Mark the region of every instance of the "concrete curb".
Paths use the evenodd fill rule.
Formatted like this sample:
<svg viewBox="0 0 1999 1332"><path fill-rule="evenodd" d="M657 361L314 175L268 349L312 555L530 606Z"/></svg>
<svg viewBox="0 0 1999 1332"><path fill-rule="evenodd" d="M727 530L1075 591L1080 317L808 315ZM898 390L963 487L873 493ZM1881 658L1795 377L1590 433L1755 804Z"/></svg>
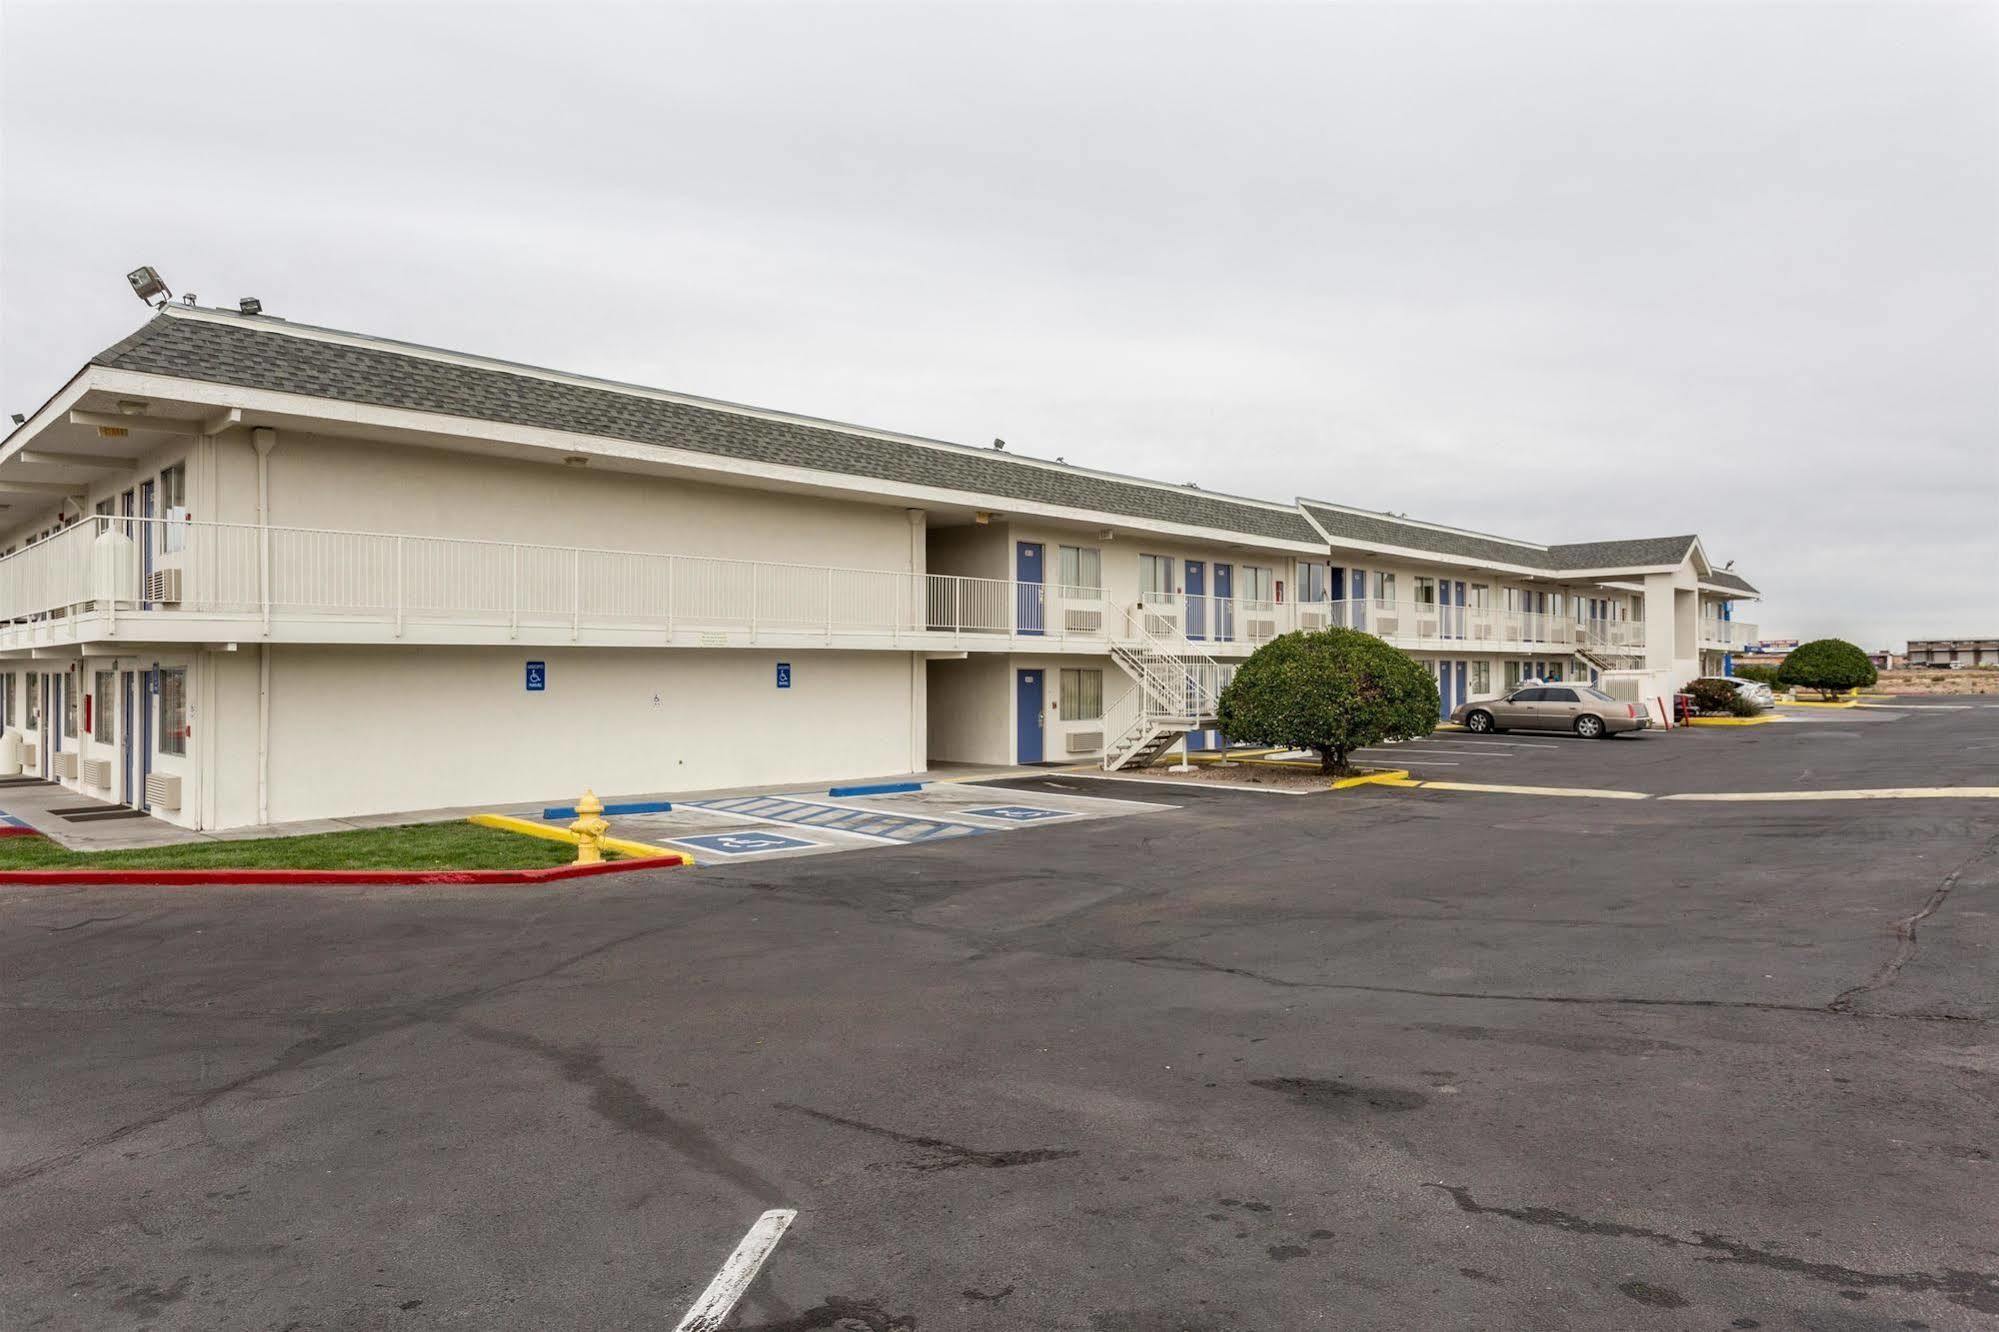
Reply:
<svg viewBox="0 0 1999 1332"><path fill-rule="evenodd" d="M535 884L638 870L686 867L686 858L675 855L668 857L604 862L592 865L572 865L535 869L408 870L210 869L56 869L0 871L0 885L110 884L227 885L387 884L476 885Z"/></svg>

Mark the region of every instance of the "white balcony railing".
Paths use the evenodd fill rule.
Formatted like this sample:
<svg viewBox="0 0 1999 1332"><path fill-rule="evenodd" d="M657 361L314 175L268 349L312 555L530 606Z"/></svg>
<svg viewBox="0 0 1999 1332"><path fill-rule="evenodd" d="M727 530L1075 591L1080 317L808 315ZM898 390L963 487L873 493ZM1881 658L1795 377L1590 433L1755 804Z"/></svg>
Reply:
<svg viewBox="0 0 1999 1332"><path fill-rule="evenodd" d="M1700 621L1699 637L1701 647L1729 650L1739 650L1752 643L1760 641L1758 627L1752 623L1736 620L1723 620L1717 617L1703 616Z"/></svg>
<svg viewBox="0 0 1999 1332"><path fill-rule="evenodd" d="M0 560L0 646L28 646L52 637L75 638L81 615L102 618L90 631L117 635L119 619L139 615L152 627L201 619L270 624L313 620L373 626L399 637L413 626L442 625L519 633L641 631L674 640L885 637L944 638L968 647L994 637L1102 647L1140 634L1178 649L1235 657L1296 628L1355 627L1412 650L1573 651L1587 647L1643 651L1643 623L1376 599L1299 603L1251 598L1149 594L1125 603L1098 589L968 577L417 535L99 516Z"/></svg>

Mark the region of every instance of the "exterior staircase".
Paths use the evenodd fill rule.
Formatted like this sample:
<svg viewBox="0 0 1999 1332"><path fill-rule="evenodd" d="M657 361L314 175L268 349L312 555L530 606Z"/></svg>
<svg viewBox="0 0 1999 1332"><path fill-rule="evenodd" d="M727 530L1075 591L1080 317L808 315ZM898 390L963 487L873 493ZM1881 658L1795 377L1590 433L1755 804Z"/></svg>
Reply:
<svg viewBox="0 0 1999 1332"><path fill-rule="evenodd" d="M1104 769L1109 770L1139 769L1155 762L1190 732L1214 726L1221 683L1221 665L1203 653L1171 650L1146 631L1139 616L1124 611L1123 634L1114 638L1109 652L1114 663L1133 681L1130 689L1106 710Z"/></svg>

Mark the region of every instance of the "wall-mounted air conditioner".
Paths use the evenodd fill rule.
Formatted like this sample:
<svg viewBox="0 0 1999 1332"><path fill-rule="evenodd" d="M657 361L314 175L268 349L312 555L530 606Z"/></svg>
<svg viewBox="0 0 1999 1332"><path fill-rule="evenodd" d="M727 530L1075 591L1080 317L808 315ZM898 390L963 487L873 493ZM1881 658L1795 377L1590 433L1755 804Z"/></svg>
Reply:
<svg viewBox="0 0 1999 1332"><path fill-rule="evenodd" d="M1306 630L1320 630L1326 628L1330 618L1328 612L1316 610L1300 610L1298 614L1300 628Z"/></svg>
<svg viewBox="0 0 1999 1332"><path fill-rule="evenodd" d="M55 776L74 780L77 775L77 756L75 751L60 751L52 754L52 767Z"/></svg>
<svg viewBox="0 0 1999 1332"><path fill-rule="evenodd" d="M179 775L155 771L147 775L146 786L147 803L151 806L176 811L180 808L181 796L181 779Z"/></svg>
<svg viewBox="0 0 1999 1332"><path fill-rule="evenodd" d="M1245 632L1250 641L1265 641L1275 637L1277 632L1275 619L1264 619L1245 616Z"/></svg>
<svg viewBox="0 0 1999 1332"><path fill-rule="evenodd" d="M182 600L182 570L174 568L154 570L146 576L143 600L148 602L176 604Z"/></svg>
<svg viewBox="0 0 1999 1332"><path fill-rule="evenodd" d="M1068 608L1064 612L1064 628L1070 632L1098 633L1102 631L1102 614L1101 610Z"/></svg>
<svg viewBox="0 0 1999 1332"><path fill-rule="evenodd" d="M1065 752L1072 754L1081 754L1094 753L1103 749L1103 731L1077 731L1068 733L1065 739Z"/></svg>
<svg viewBox="0 0 1999 1332"><path fill-rule="evenodd" d="M77 766L82 783L87 786L102 789L110 789L113 767L110 759L80 759Z"/></svg>
<svg viewBox="0 0 1999 1332"><path fill-rule="evenodd" d="M24 742L21 751L21 763L24 771L32 771L38 768L39 762L39 752L37 744Z"/></svg>

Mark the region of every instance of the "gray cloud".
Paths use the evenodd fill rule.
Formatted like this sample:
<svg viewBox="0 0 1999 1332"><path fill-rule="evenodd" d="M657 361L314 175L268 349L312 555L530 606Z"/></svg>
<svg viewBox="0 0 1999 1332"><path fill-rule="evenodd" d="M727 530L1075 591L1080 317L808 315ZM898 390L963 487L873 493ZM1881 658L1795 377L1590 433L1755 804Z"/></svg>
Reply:
<svg viewBox="0 0 1999 1332"><path fill-rule="evenodd" d="M1875 645L1999 624L1999 11L1985 5L1528 5L1277 7L50 5L10 2L0 12L0 410L28 410L141 317L121 273L143 261L218 304L248 293L297 318L973 442L1004 434L1021 451L1276 498L1305 494L1547 541L1696 530L1768 593L1751 615L1774 632L1840 632Z"/></svg>

